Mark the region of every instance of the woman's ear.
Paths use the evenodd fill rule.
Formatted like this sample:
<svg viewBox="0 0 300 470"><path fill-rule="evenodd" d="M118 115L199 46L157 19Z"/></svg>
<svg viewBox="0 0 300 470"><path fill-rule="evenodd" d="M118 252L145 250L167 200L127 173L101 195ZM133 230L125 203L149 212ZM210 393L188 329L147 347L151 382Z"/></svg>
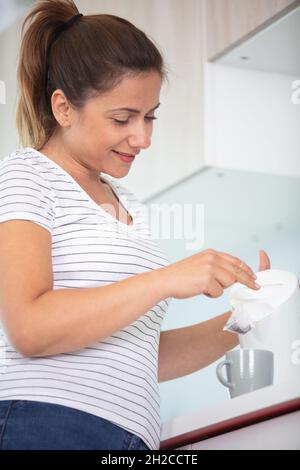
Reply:
<svg viewBox="0 0 300 470"><path fill-rule="evenodd" d="M51 101L52 111L55 118L58 123L61 127L68 127L72 124L74 115L74 108L70 104L65 95L63 91L58 89L53 92L51 97Z"/></svg>

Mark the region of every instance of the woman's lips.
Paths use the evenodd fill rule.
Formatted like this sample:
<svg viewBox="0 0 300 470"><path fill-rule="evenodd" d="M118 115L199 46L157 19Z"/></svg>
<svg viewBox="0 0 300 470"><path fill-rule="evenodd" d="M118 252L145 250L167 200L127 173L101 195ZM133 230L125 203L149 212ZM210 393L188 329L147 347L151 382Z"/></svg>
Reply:
<svg viewBox="0 0 300 470"><path fill-rule="evenodd" d="M124 162L129 163L133 162L134 158L135 160L135 155L133 155L123 154L114 150L114 153Z"/></svg>

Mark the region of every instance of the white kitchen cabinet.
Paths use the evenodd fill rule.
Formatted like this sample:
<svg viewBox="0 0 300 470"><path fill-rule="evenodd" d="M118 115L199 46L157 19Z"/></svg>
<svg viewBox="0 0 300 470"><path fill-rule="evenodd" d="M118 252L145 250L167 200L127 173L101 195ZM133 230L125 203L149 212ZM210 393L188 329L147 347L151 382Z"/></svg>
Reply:
<svg viewBox="0 0 300 470"><path fill-rule="evenodd" d="M238 44L254 34L290 11L300 4L299 0L204 0L205 4L207 55L208 60L213 60L222 55L229 50L235 48Z"/></svg>
<svg viewBox="0 0 300 470"><path fill-rule="evenodd" d="M217 60L206 65L205 86L206 91L205 114L205 163L210 166L246 171L252 171L269 174L296 177L300 177L300 135L299 131L300 115L300 69L299 54L300 32L300 6L264 30Z"/></svg>

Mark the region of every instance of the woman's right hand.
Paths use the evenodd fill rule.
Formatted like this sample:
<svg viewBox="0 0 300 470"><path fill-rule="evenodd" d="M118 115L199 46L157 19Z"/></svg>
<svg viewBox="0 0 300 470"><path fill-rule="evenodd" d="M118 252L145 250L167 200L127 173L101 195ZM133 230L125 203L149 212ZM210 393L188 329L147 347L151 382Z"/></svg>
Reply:
<svg viewBox="0 0 300 470"><path fill-rule="evenodd" d="M237 282L241 283L252 289L258 290L260 287L255 284L256 277L252 270L248 265L238 258L226 253L220 252L212 249L208 249L160 269L163 281L169 296L179 299L183 299L202 294L215 298L221 296L226 288Z"/></svg>

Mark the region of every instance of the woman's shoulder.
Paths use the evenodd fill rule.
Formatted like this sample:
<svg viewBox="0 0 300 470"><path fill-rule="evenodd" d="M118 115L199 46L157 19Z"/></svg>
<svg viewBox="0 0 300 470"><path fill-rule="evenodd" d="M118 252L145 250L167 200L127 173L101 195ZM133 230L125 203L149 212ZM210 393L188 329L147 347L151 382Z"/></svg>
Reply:
<svg viewBox="0 0 300 470"><path fill-rule="evenodd" d="M37 166L38 162L38 155L34 149L29 147L20 147L15 150L9 154L4 156L0 162L0 167L2 168L6 166L13 165L19 165L24 167L24 169L29 166L32 167Z"/></svg>
<svg viewBox="0 0 300 470"><path fill-rule="evenodd" d="M39 160L38 156L35 152L35 150L28 147L23 147L15 150L3 158L0 162L0 182L1 188L4 184L6 191L10 184L12 189L16 186L16 181L20 184L29 188L39 188L50 193L52 190L51 185L47 176L47 172L45 167L43 167L43 162Z"/></svg>
<svg viewBox="0 0 300 470"><path fill-rule="evenodd" d="M0 174L8 172L6 171L12 172L16 171L20 173L20 172L28 170L29 166L31 168L30 162L29 162L28 158L26 158L27 153L25 148L18 148L9 154L4 156L1 160L0 163Z"/></svg>

